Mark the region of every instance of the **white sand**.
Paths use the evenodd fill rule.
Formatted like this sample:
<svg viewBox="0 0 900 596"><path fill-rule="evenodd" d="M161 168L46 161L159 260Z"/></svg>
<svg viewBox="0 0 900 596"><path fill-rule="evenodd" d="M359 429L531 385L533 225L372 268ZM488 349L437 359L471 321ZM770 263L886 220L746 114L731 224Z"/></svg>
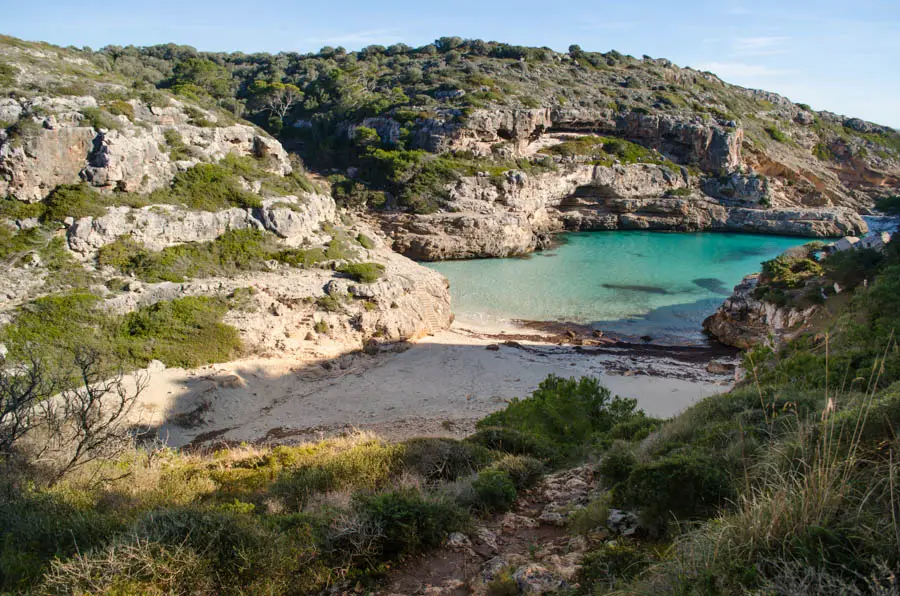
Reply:
<svg viewBox="0 0 900 596"><path fill-rule="evenodd" d="M497 409L512 397L525 397L550 373L562 376L595 376L615 394L637 398L639 406L652 415L668 418L702 397L727 390L727 383L640 375L628 376L606 372L617 356L587 356L568 348L524 343L525 349L501 345L498 351L488 351L485 346L495 342L475 336L471 324L456 323L449 331L411 343L405 351L370 356L359 354L328 360L329 371L319 362L305 362L288 358L243 360L191 370L173 369L151 372L150 384L141 397L139 409L143 423L157 427L170 445L181 446L195 439L239 441L294 441L320 437L356 428L369 429L389 438L429 435L460 436L472 431L474 421ZM194 412L189 425L173 423L173 417ZM481 327L477 332L499 333L501 329ZM683 368L685 364L669 363L669 367ZM666 364L654 367L665 374ZM508 327L505 332L522 332Z"/></svg>

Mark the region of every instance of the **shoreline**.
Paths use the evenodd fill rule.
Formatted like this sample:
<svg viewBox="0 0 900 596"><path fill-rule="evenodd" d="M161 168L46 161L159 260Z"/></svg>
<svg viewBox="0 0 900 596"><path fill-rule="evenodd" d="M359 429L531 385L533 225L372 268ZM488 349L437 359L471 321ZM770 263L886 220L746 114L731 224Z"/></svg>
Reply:
<svg viewBox="0 0 900 596"><path fill-rule="evenodd" d="M237 443L296 443L359 431L370 431L390 441L418 436L462 437L473 432L476 420L505 406L509 399L527 397L549 373L564 377L594 376L615 395L634 397L649 416L670 417L700 399L730 389L734 376L727 363L715 372L707 371L708 353L679 347L631 345L622 343L589 346L558 342L559 335L509 324L479 325L457 320L448 330L414 341L384 346L375 355L357 351L332 358L303 359L287 355L271 358L251 358L192 369L152 369L147 390L140 396L135 414L143 426L173 447L204 448Z"/></svg>

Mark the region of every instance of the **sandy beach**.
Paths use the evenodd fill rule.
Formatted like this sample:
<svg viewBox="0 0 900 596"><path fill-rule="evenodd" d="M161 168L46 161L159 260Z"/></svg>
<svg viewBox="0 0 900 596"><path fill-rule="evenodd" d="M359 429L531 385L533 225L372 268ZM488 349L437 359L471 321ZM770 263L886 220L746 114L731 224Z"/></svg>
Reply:
<svg viewBox="0 0 900 596"><path fill-rule="evenodd" d="M509 399L527 396L549 373L568 377L595 376L616 395L634 397L648 414L668 418L701 398L729 389L731 377L709 375L704 364L656 355L644 356L628 351L593 352L584 348L547 343L550 338L533 337L535 332L508 325L486 326L459 320L449 330L412 342L400 344L376 354L355 353L325 360L304 360L293 358L252 358L190 370L150 368L148 386L141 395L135 412L143 425L156 432L171 446L212 446L226 442L292 442L316 439L357 429L368 430L391 440L416 436L463 436L471 432L477 419L504 406ZM497 341L507 336L518 338L514 341ZM521 340L526 330L534 339Z"/></svg>

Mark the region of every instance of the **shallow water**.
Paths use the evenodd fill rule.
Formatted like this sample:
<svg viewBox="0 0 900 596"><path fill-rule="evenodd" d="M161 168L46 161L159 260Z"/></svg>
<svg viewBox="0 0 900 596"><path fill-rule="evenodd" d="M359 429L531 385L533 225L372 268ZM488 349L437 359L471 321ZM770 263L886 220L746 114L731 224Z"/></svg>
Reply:
<svg viewBox="0 0 900 596"><path fill-rule="evenodd" d="M717 308L743 276L758 271L760 263L809 240L803 238L760 235L717 233L690 234L634 231L568 233L565 243L553 250L523 258L453 261L427 264L450 279L454 311L461 319L486 322L511 319L578 322L630 337L650 336L657 340L692 343L703 341L701 321Z"/></svg>

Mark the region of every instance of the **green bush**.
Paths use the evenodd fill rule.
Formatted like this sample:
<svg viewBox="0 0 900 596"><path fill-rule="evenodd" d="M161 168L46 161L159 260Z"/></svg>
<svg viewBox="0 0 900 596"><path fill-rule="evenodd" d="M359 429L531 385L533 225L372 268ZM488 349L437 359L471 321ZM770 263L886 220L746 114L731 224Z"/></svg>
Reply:
<svg viewBox="0 0 900 596"><path fill-rule="evenodd" d="M591 440L597 440L616 425L637 415L635 400L614 397L593 378L564 379L551 375L541 383L529 399L513 399L505 409L489 415L477 423L477 428L481 430L493 427L512 429L536 441L553 447L553 459L563 459L585 451Z"/></svg>
<svg viewBox="0 0 900 596"><path fill-rule="evenodd" d="M533 487L542 476L544 472L544 465L540 460L530 457L525 456L507 455L499 460L491 466L491 468L506 473L512 481L517 490L522 490Z"/></svg>
<svg viewBox="0 0 900 596"><path fill-rule="evenodd" d="M41 248L47 242L45 233L36 227L28 230L17 231L6 226L0 223L0 259L9 259L29 251Z"/></svg>
<svg viewBox="0 0 900 596"><path fill-rule="evenodd" d="M651 564L652 558L635 543L620 540L605 544L594 550L585 553L578 574L578 580L581 585L586 586L604 587L610 589L622 585L635 577Z"/></svg>
<svg viewBox="0 0 900 596"><path fill-rule="evenodd" d="M635 455L631 446L621 441L616 441L612 446L603 456L598 467L598 471L603 481L607 487L614 487L626 481L633 470L637 462Z"/></svg>
<svg viewBox="0 0 900 596"><path fill-rule="evenodd" d="M790 139L783 131L774 126L769 126L764 129L772 139L780 143L788 143Z"/></svg>
<svg viewBox="0 0 900 596"><path fill-rule="evenodd" d="M5 62L0 62L0 87L11 88L16 84L16 75L19 73L17 68Z"/></svg>
<svg viewBox="0 0 900 596"><path fill-rule="evenodd" d="M618 502L628 507L639 508L642 525L654 531L663 532L673 520L685 521L712 516L724 502L735 493L728 470L719 459L703 455L672 454L646 463L641 462L635 465L616 496Z"/></svg>
<svg viewBox="0 0 900 596"><path fill-rule="evenodd" d="M191 154L188 146L185 144L181 135L176 129L168 129L163 132L164 138L169 149L169 156L171 160L176 161L187 160L191 158Z"/></svg>
<svg viewBox="0 0 900 596"><path fill-rule="evenodd" d="M553 448L548 442L537 437L511 428L495 427L480 428L473 434L466 437L466 441L480 445L492 450L515 455L528 455L540 459L549 458L553 453Z"/></svg>
<svg viewBox="0 0 900 596"><path fill-rule="evenodd" d="M448 438L414 438L404 442L404 466L420 475L429 481L443 481L454 480L462 476L472 474L490 462L490 454L486 448Z"/></svg>
<svg viewBox="0 0 900 596"><path fill-rule="evenodd" d="M372 495L360 494L354 498L353 509L365 520L382 531L377 543L377 553L380 559L391 560L420 553L429 548L437 547L449 533L464 529L468 520L466 513L451 503L427 498L417 491L409 489L402 489Z"/></svg>
<svg viewBox="0 0 900 596"><path fill-rule="evenodd" d="M48 222L61 222L67 217L73 217L77 219L83 217L97 217L105 214L107 205L102 196L85 183L70 185L59 185L43 200L44 210L41 216L41 221Z"/></svg>
<svg viewBox="0 0 900 596"><path fill-rule="evenodd" d="M362 247L368 250L372 250L376 248L376 244L375 244L374 240L364 234L361 233L357 236L357 240Z"/></svg>
<svg viewBox="0 0 900 596"><path fill-rule="evenodd" d="M309 251L302 251L294 249L282 249L278 239L271 233L256 229L228 230L213 241L200 243L187 243L169 247L157 252L148 251L127 237L122 237L98 250L98 265L110 266L149 282L168 281L179 283L189 278L199 278L235 274L242 271L254 271L265 270L267 260L274 259L287 264L305 266L313 254Z"/></svg>
<svg viewBox="0 0 900 596"><path fill-rule="evenodd" d="M490 468L481 471L473 482L472 487L474 491L474 500L473 507L485 513L506 511L512 507L517 497L517 490L514 482L508 473L499 469Z"/></svg>
<svg viewBox="0 0 900 596"><path fill-rule="evenodd" d="M0 499L0 590L11 593L19 591L29 585L34 585L56 557L68 557L81 550L87 550L103 544L111 533L125 529L122 522L112 516L103 516L92 510L53 494L30 494Z"/></svg>
<svg viewBox="0 0 900 596"><path fill-rule="evenodd" d="M349 276L356 281L362 283L372 283L378 280L384 274L385 266L378 263L365 262L363 263L350 263L340 266L337 271Z"/></svg>
<svg viewBox="0 0 900 596"><path fill-rule="evenodd" d="M853 289L860 285L864 280L873 278L884 260L883 255L874 249L857 249L837 252L829 256L823 261L822 266L828 279L839 283L844 291Z"/></svg>
<svg viewBox="0 0 900 596"><path fill-rule="evenodd" d="M217 164L201 163L185 171L176 173L170 190L151 193L150 201L164 193L166 200L162 202L177 202L193 209L209 211L218 211L229 207L258 208L262 205L259 196L243 189L235 176L224 167Z"/></svg>
<svg viewBox="0 0 900 596"><path fill-rule="evenodd" d="M280 559L285 556L286 540L267 530L250 515L221 510L205 510L190 508L153 510L137 522L134 532L137 537L172 547L187 546L211 562L223 585L251 585L254 579L275 569Z"/></svg>
<svg viewBox="0 0 900 596"><path fill-rule="evenodd" d="M127 314L119 330L117 338L121 346L120 350L127 355L127 360L139 365L145 365L151 360L158 359L170 367L193 368L211 362L223 362L233 359L241 348L241 341L236 329L220 321L227 311L227 306L224 301L215 298L190 296L181 299L160 302Z"/></svg>
<svg viewBox="0 0 900 596"><path fill-rule="evenodd" d="M88 107L81 110L86 122L95 129L116 130L120 128L119 124L108 112L101 108L94 108Z"/></svg>

